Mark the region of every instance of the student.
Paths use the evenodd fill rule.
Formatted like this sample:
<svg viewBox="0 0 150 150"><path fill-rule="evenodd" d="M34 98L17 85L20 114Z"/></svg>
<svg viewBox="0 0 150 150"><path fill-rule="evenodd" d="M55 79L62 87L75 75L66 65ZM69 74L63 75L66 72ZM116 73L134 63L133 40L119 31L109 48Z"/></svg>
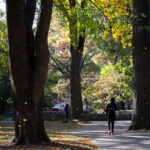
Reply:
<svg viewBox="0 0 150 150"><path fill-rule="evenodd" d="M115 111L117 110L117 106L115 102L115 98L114 97L112 98L111 99L109 104L107 104L106 109L106 113L108 121L108 131L109 129L108 134L111 135L112 135L114 131L114 127L115 117Z"/></svg>
<svg viewBox="0 0 150 150"><path fill-rule="evenodd" d="M64 110L66 115L66 119L69 119L70 108L68 104L67 103Z"/></svg>

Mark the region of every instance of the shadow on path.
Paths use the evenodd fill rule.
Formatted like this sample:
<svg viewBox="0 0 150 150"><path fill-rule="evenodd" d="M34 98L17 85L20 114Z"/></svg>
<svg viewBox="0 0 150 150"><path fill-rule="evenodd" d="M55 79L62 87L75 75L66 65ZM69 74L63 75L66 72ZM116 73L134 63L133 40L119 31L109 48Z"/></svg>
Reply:
<svg viewBox="0 0 150 150"><path fill-rule="evenodd" d="M101 150L150 150L150 132L128 132L127 130L130 123L130 121L116 121L115 124L115 131L114 135L108 135L107 132L107 121L94 121L87 124L85 124L82 130L81 130L77 132L69 132L69 133L86 137L90 137L93 143L97 145L97 147Z"/></svg>

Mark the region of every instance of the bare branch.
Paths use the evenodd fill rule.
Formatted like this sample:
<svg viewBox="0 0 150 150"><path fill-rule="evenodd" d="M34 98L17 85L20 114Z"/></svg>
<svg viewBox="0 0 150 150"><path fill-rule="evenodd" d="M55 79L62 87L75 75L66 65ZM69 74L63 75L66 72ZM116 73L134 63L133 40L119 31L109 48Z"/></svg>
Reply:
<svg viewBox="0 0 150 150"><path fill-rule="evenodd" d="M58 69L56 70L58 70L64 75L66 79L70 79L70 76L67 72L63 71L63 70L59 64L58 63L56 59L54 59L50 54L50 57L55 63L57 67L54 67ZM66 67L65 66L65 68L66 68Z"/></svg>
<svg viewBox="0 0 150 150"><path fill-rule="evenodd" d="M84 65L85 60L88 54L86 54L81 63L80 69L80 73L81 72Z"/></svg>

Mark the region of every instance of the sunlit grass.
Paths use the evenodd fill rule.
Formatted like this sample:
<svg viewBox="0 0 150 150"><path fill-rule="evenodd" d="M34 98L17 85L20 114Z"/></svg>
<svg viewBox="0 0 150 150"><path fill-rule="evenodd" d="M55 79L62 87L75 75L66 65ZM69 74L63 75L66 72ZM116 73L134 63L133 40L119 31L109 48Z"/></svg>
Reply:
<svg viewBox="0 0 150 150"><path fill-rule="evenodd" d="M12 142L10 141L12 141L14 137L14 132L15 134L14 129L14 124L12 123L0 123L0 143Z"/></svg>
<svg viewBox="0 0 150 150"><path fill-rule="evenodd" d="M74 136L75 135L66 134L62 133L65 131L74 130L80 129L82 126L79 124L75 124L70 122L68 123L62 123L59 121L55 122L45 122L45 125L46 131L48 135L52 141L76 141L80 140L80 137Z"/></svg>
<svg viewBox="0 0 150 150"><path fill-rule="evenodd" d="M52 141L57 143L65 145L72 146L80 147L79 150L80 148L87 149L92 149L92 150L96 149L92 144L88 138L84 138L76 135L70 134L69 134L65 131L68 131L80 129L82 128L82 124L81 122L77 123L73 123L71 122L67 123L55 122L45 122L46 130L48 135Z"/></svg>

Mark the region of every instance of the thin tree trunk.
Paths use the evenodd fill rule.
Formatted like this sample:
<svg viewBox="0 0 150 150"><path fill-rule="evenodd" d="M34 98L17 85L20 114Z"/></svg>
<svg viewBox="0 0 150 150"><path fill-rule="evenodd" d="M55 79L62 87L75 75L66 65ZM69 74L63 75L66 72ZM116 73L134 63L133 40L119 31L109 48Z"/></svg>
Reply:
<svg viewBox="0 0 150 150"><path fill-rule="evenodd" d="M83 111L82 101L81 88L80 80L81 82L80 72L81 58L81 54L79 54L78 49L72 49L72 53L71 66L71 77L70 81L71 89L71 98L72 114L72 118L79 119L83 118L82 117Z"/></svg>
<svg viewBox="0 0 150 150"><path fill-rule="evenodd" d="M38 26L35 38L33 33L32 28L34 17L36 4L36 0L26 0L28 1L20 0L7 0L7 20L8 28L9 50L10 72L10 79L13 93L13 97L15 112L15 140L16 144L40 144L44 141L46 143L50 141L45 132L43 119L42 118L42 104L44 88L44 84L47 72L48 64L48 51L47 40L48 32L52 11L53 0L42 0L41 7L41 13Z"/></svg>
<svg viewBox="0 0 150 150"><path fill-rule="evenodd" d="M150 17L150 12L149 14L150 8L150 4L149 0L141 1L143 0L134 0L134 12L135 18L133 26L133 58L134 78L134 91L135 95L134 102L134 112L131 125L130 125L129 129L134 129L132 130L139 129L150 129L150 110L149 112L150 104L150 43L149 45L150 37L150 33L148 28L150 27L149 23Z"/></svg>
<svg viewBox="0 0 150 150"><path fill-rule="evenodd" d="M82 98L81 83L81 63L84 46L85 38L85 29L81 30L78 29L77 16L76 11L75 13L74 9L76 5L76 0L70 0L70 8L73 9L70 20L69 19L70 27L70 36L71 40L70 43L71 61L71 66L70 64L71 71L70 76L71 94L71 98L72 114L72 118L78 119L82 119L83 115L83 107ZM81 8L84 8L85 1L84 0L81 4Z"/></svg>

